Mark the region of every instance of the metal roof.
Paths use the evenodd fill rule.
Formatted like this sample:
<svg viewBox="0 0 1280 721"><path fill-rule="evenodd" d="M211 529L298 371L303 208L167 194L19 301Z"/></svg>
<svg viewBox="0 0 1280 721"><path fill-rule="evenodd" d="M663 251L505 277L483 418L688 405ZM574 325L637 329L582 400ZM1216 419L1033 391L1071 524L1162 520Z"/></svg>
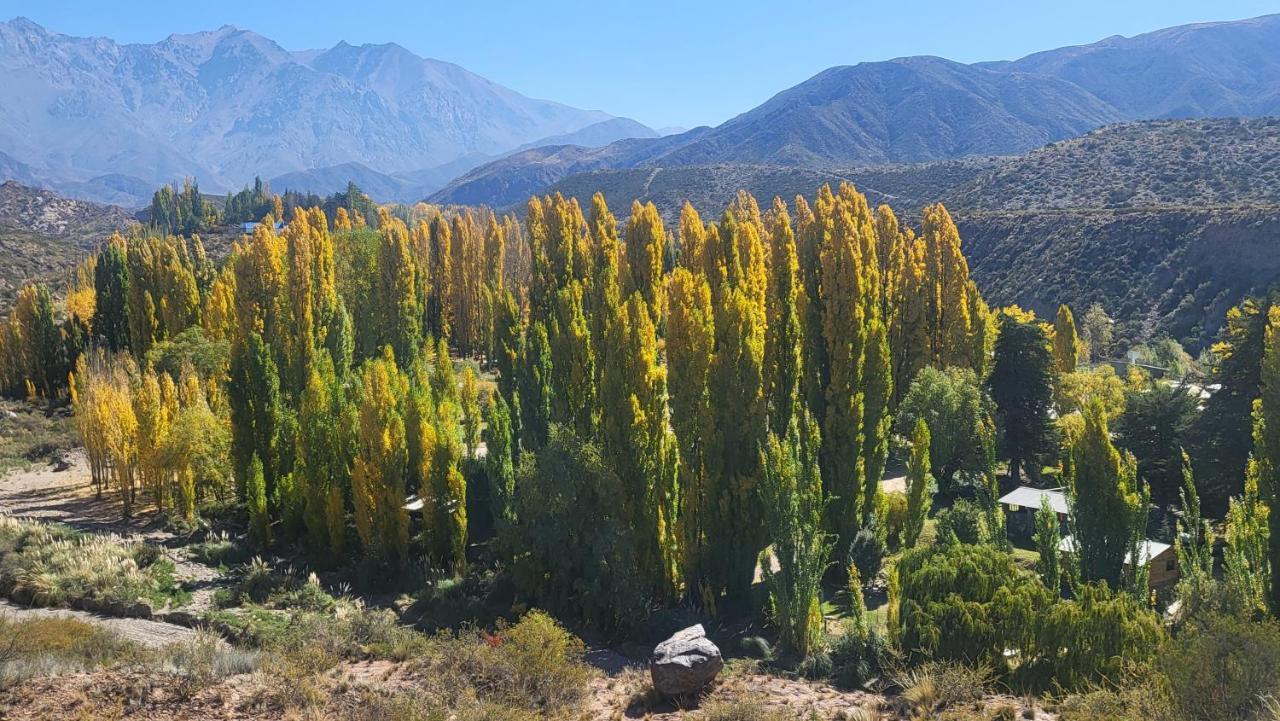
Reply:
<svg viewBox="0 0 1280 721"><path fill-rule="evenodd" d="M1020 486L999 499L1000 503L1019 506L1037 510L1041 507L1042 499L1047 497L1051 507L1056 513L1065 514L1069 512L1067 501L1063 492L1058 489L1039 489L1026 486Z"/></svg>
<svg viewBox="0 0 1280 721"><path fill-rule="evenodd" d="M1142 554L1145 563L1149 563L1153 560L1173 547L1169 544L1156 541L1150 539L1146 539L1143 544ZM1059 546L1059 550L1063 552L1074 552L1074 544L1073 537L1069 535L1061 539ZM1130 554L1126 554L1125 562L1126 566L1131 560Z"/></svg>

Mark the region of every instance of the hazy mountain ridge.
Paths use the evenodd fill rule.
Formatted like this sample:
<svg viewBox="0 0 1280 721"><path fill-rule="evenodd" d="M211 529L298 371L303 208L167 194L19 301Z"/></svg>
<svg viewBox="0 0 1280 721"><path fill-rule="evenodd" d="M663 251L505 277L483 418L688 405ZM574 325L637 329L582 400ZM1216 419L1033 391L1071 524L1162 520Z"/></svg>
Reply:
<svg viewBox="0 0 1280 721"><path fill-rule="evenodd" d="M268 38L227 25L214 31L172 36L156 44L122 45L105 38L76 38L52 32L21 18L0 25L0 151L30 170L23 178L65 189L110 173L137 177L153 185L195 175L210 190L237 189L256 175L267 177L356 161L385 173L412 172L444 165L469 156L492 157L546 137L567 136L616 119L606 113L576 109L554 102L529 98L449 63L421 58L396 45L339 45L324 51L289 52ZM627 125L614 123L611 137L596 130L598 138L614 141Z"/></svg>
<svg viewBox="0 0 1280 721"><path fill-rule="evenodd" d="M607 147L573 154L550 149L478 168L433 196L437 202L484 202L504 206L516 198L492 193L506 189L529 190L529 176L554 182L575 173L606 168L720 164L806 166L826 169L875 164L918 162L974 155L1012 155L1124 120L1280 114L1280 14L1248 20L1181 26L1128 38L1112 37L1093 44L1046 51L1017 60L966 65L934 57L913 57L830 68L717 127L657 140L628 141L625 148Z"/></svg>

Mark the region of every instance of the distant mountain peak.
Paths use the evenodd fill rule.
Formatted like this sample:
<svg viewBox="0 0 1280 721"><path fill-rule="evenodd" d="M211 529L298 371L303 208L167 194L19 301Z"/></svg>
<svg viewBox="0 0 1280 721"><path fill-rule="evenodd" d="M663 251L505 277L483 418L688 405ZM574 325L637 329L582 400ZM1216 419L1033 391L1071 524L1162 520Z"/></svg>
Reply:
<svg viewBox="0 0 1280 721"><path fill-rule="evenodd" d="M210 192L239 188L253 176L271 177L358 161L383 173L417 172L476 157L492 158L546 137L571 134L610 119L611 115L524 96L452 64L422 58L396 43L353 45L342 40L329 49L291 52L264 35L232 25L173 36L154 44L120 44L105 38L79 38L50 32L24 17L0 25L0 150L7 166L62 189L103 188L92 181L114 174L156 185L195 175ZM107 189L116 201L121 182Z"/></svg>

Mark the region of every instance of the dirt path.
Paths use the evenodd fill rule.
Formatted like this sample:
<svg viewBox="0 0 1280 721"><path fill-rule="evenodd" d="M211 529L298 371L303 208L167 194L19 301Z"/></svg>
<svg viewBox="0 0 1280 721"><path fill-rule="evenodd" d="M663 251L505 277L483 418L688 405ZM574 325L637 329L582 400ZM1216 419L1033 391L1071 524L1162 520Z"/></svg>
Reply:
<svg viewBox="0 0 1280 721"><path fill-rule="evenodd" d="M69 467L61 471L47 465L23 470L14 470L0 477L0 513L29 520L61 523L86 533L114 534L133 541L141 541L160 546L174 563L178 577L191 584L192 600L183 610L194 612L206 610L211 606L214 592L221 580L216 570L191 559L177 536L152 514L144 513L129 521L124 520L118 495L109 491L100 498L96 495L83 449L77 449L68 454Z"/></svg>
<svg viewBox="0 0 1280 721"><path fill-rule="evenodd" d="M194 639L198 632L192 629L159 621L131 618L110 617L84 611L68 609L29 608L16 605L6 600L0 599L0 615L19 620L23 619L60 617L80 620L112 630L123 638L143 646L154 648Z"/></svg>

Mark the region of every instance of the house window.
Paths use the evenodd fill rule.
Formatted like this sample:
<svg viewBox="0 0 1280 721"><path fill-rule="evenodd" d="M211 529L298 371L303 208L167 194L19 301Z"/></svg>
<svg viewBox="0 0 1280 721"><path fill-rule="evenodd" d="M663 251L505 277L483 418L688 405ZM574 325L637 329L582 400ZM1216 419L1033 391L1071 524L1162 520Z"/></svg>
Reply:
<svg viewBox="0 0 1280 721"><path fill-rule="evenodd" d="M1166 560L1165 569L1168 572L1172 572L1176 570L1176 559L1171 558Z"/></svg>

